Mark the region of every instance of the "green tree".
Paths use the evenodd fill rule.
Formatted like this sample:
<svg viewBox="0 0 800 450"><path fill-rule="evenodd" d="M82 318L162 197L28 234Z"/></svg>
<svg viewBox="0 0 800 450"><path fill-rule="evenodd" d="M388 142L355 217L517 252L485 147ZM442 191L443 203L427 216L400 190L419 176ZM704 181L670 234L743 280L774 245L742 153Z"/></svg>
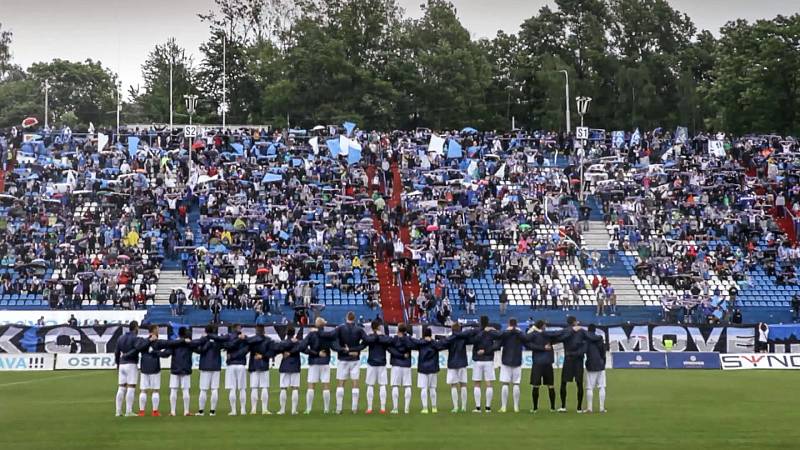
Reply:
<svg viewBox="0 0 800 450"><path fill-rule="evenodd" d="M39 87L47 79L50 85L49 94L49 106L52 116L58 118L68 111L72 111L78 119L80 125L84 126L92 121L95 125L104 124L111 124L114 120L116 108L116 93L117 89L116 76L98 62L87 60L83 62L73 62L57 59L46 63L34 63L28 71L30 79Z"/></svg>
<svg viewBox="0 0 800 450"><path fill-rule="evenodd" d="M197 94L197 89L194 84L194 74L191 57L187 56L184 49L179 46L173 37L163 44L159 44L151 51L142 67L142 75L144 83L142 94L137 91L132 92L133 101L140 105L142 114L147 121L151 121L165 123L169 123L170 91L170 64L172 67L173 93L173 109L176 120L179 116L178 122L186 120L187 114L183 96L187 94Z"/></svg>
<svg viewBox="0 0 800 450"><path fill-rule="evenodd" d="M0 23L0 81L4 80L7 75L7 73L11 68L11 53L10 48L13 35L11 31L2 29L2 23Z"/></svg>

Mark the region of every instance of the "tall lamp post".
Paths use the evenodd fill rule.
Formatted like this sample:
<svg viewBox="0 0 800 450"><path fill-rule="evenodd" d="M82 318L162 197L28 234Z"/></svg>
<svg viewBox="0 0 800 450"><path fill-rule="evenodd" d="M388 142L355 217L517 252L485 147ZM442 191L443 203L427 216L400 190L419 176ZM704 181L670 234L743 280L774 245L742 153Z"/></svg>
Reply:
<svg viewBox="0 0 800 450"><path fill-rule="evenodd" d="M44 105L44 126L46 130L48 129L49 119L49 80L45 80L44 83L45 102Z"/></svg>
<svg viewBox="0 0 800 450"><path fill-rule="evenodd" d="M588 139L584 139L582 145L583 149L580 160L580 171L581 181L580 200L581 204L584 204L585 200L585 191L584 168L584 159L586 152L586 146L588 142ZM584 96L576 97L576 101L578 109L578 113L581 119L581 127L584 128L584 117L593 98Z"/></svg>
<svg viewBox="0 0 800 450"><path fill-rule="evenodd" d="M192 120L194 112L195 114L198 96L194 94L190 94L188 95L184 95L185 104L189 118L189 125L192 125ZM189 156L189 165L190 171L193 164L192 160L193 142L194 138L190 138L188 148Z"/></svg>
<svg viewBox="0 0 800 450"><path fill-rule="evenodd" d="M569 75L567 70L562 70L558 71L565 75L565 95L566 115L566 132L570 134L571 128L570 98L569 83Z"/></svg>

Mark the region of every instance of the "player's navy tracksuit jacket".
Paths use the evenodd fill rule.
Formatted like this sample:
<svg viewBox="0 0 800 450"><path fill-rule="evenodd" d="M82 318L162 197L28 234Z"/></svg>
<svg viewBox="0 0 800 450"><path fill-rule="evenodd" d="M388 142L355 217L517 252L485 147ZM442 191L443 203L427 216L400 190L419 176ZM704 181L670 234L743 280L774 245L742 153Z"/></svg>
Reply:
<svg viewBox="0 0 800 450"><path fill-rule="evenodd" d="M500 337L500 333L496 331L479 330L472 338L473 350L472 355L473 361L494 361L495 346L494 341ZM484 350L484 354L478 354L478 350Z"/></svg>
<svg viewBox="0 0 800 450"><path fill-rule="evenodd" d="M124 364L139 364L139 351L130 352L135 349L135 345L138 338L137 333L130 331L121 336L117 341L117 344L115 352L115 363L119 365Z"/></svg>
<svg viewBox="0 0 800 450"><path fill-rule="evenodd" d="M309 365L329 365L331 357L331 341L335 338L336 334L335 330L331 331L317 330L318 331L308 333L304 341L302 351L309 355L308 362ZM324 350L327 355L323 357L318 355Z"/></svg>
<svg viewBox="0 0 800 450"><path fill-rule="evenodd" d="M393 367L402 367L411 368L411 352L415 347L412 338L407 335L403 336L395 336L392 341L392 343L388 348L390 355L390 362Z"/></svg>
<svg viewBox="0 0 800 450"><path fill-rule="evenodd" d="M249 355L249 361L248 372L264 372L269 370L270 360L274 355L272 351L273 342L269 337L262 335L256 335L248 338L247 340ZM262 359L256 359L256 354L262 355Z"/></svg>
<svg viewBox="0 0 800 450"><path fill-rule="evenodd" d="M595 336L600 337L600 340L596 340L588 343L586 355L586 370L594 372L605 370L606 360L606 355L602 336L598 336L592 333L588 333L589 336Z"/></svg>
<svg viewBox="0 0 800 450"><path fill-rule="evenodd" d="M194 350L194 351L200 355L199 364L200 371L208 371L212 372L221 370L221 353L222 345L218 336L214 335L207 335L198 339L198 344Z"/></svg>
<svg viewBox="0 0 800 450"><path fill-rule="evenodd" d="M367 335L363 328L359 327L353 323L346 323L336 328L336 338L334 344L338 353L338 359L342 361L358 361L360 356L351 356L348 352L359 352L364 349L363 340ZM345 346L349 351L345 352Z"/></svg>
<svg viewBox="0 0 800 450"><path fill-rule="evenodd" d="M386 354L387 349L392 343L392 337L384 335L371 334L366 337L365 342L368 348L368 359L367 361L368 365L375 367L385 367L387 363Z"/></svg>
<svg viewBox="0 0 800 450"><path fill-rule="evenodd" d="M515 328L511 330L507 330L502 333L495 349L495 350L502 345L501 360L502 364L509 367L520 367L522 364L522 359L523 347L527 341L526 335L520 330Z"/></svg>

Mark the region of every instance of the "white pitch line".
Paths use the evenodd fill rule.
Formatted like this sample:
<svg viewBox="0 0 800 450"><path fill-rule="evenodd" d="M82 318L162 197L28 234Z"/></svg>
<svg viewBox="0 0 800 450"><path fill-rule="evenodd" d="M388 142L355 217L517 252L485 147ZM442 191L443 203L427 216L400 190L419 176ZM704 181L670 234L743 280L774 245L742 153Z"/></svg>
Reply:
<svg viewBox="0 0 800 450"><path fill-rule="evenodd" d="M91 372L84 373L51 377L40 378L29 380L5 383L0 383L0 388L19 385L30 384L39 382L43 382L61 379L74 378L81 377L92 373ZM99 371L95 373L102 373L102 371Z"/></svg>

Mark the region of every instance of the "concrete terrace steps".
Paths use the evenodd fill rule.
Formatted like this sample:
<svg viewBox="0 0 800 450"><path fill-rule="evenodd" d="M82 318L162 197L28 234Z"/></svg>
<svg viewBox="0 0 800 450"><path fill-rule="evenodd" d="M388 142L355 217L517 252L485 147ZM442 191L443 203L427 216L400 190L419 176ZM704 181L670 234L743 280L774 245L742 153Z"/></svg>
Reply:
<svg viewBox="0 0 800 450"><path fill-rule="evenodd" d="M155 305L169 305L169 297L173 289L185 289L189 280L185 275L182 275L180 270L162 270L160 275L158 284L156 288L155 301Z"/></svg>
<svg viewBox="0 0 800 450"><path fill-rule="evenodd" d="M624 277L612 276L607 278L609 282L614 288L617 298L617 305L624 306L642 306L644 303L637 287L629 277Z"/></svg>
<svg viewBox="0 0 800 450"><path fill-rule="evenodd" d="M583 231L581 235L583 245L590 251L598 250L600 251L604 251L608 250L608 245L610 238L604 222L597 220L589 220L589 231Z"/></svg>

